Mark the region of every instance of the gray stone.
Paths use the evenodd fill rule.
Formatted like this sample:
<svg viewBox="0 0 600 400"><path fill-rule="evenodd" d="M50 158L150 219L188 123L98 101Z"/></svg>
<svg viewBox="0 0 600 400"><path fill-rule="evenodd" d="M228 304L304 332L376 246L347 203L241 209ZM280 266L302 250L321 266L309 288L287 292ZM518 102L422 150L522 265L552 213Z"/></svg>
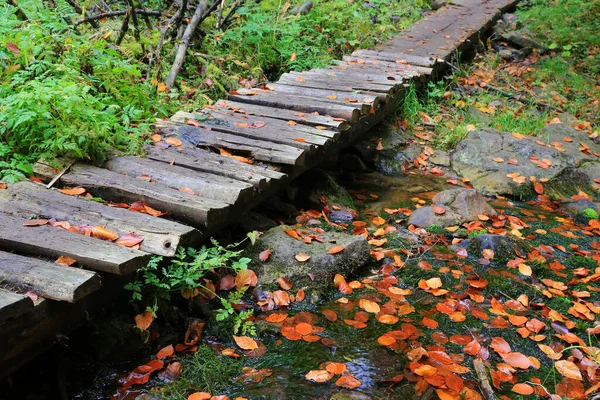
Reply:
<svg viewBox="0 0 600 400"><path fill-rule="evenodd" d="M528 177L535 176L538 180L544 178L550 181L543 186L550 193L577 193L577 188L590 188L592 180L600 177L599 159L591 153L600 153L600 146L589 139L585 133L578 131L566 124L551 124L544 128L537 137L516 138L510 133L503 133L490 129L482 129L470 132L465 140L460 142L451 156L453 168L459 175L470 179L474 188L485 194L499 194L511 196L521 196L532 192L532 186ZM516 173L527 178L527 183L519 184L506 175ZM539 168L532 160L548 159L551 163L550 168ZM586 144L590 149L590 155L579 150L580 142ZM516 159L517 165L507 163L510 158ZM495 162L493 158L503 158L503 162ZM561 143L562 152L554 146ZM563 141L565 137L571 138L572 142Z"/></svg>
<svg viewBox="0 0 600 400"><path fill-rule="evenodd" d="M368 168L360 157L354 154L349 153L345 153L340 156L339 163L341 169L346 171L353 172L363 172L368 170Z"/></svg>
<svg viewBox="0 0 600 400"><path fill-rule="evenodd" d="M415 210L408 219L408 223L420 227L425 228L432 225L437 225L443 227L457 225L467 221L476 220L478 215L483 214L490 216L494 216L498 213L488 204L483 196L475 190L471 189L462 188L443 191L437 194L433 197L432 202L437 205L442 205L446 210L442 215L433 212L433 206L422 207Z"/></svg>
<svg viewBox="0 0 600 400"><path fill-rule="evenodd" d="M511 32L502 35L501 38L505 41L510 45L518 49L524 48L537 49L542 49L545 47L533 40L527 37L523 34L518 32Z"/></svg>
<svg viewBox="0 0 600 400"><path fill-rule="evenodd" d="M446 209L445 213L441 215L434 213L432 206L424 206L413 211L408 220L407 223L423 228L426 228L432 225L437 225L443 227L461 224L465 221L464 217L450 209Z"/></svg>
<svg viewBox="0 0 600 400"><path fill-rule="evenodd" d="M526 256L531 249L531 248L524 240L515 238L516 237L490 234L483 234L463 241L454 246L454 249L466 248L469 254L475 256L479 256L484 249L490 249L494 251L494 259L507 259L516 257L518 252L520 256Z"/></svg>
<svg viewBox="0 0 600 400"><path fill-rule="evenodd" d="M338 273L346 277L356 272L370 260L370 248L367 241L364 237L351 235L339 232L326 232L322 233L310 232L306 227L299 231L307 231L307 235L312 233L322 238L323 243L313 240L311 244L307 244L288 235L283 229L295 229L283 226L271 229L259 237L255 245L248 249L249 256L257 261L253 267L259 278L259 284L263 286L275 283L278 278L285 277L293 283L295 289L304 288L310 296L309 291L323 291L332 284L334 275ZM258 262L258 254L265 249L271 249L271 254L267 262ZM327 251L334 246L344 246L344 250L336 254L328 254ZM296 260L296 255L301 253L309 255L310 259L304 263ZM309 279L309 273L313 276L314 280Z"/></svg>
<svg viewBox="0 0 600 400"><path fill-rule="evenodd" d="M513 51L509 49L500 49L502 50L498 51L498 54L501 58L505 60L509 60L513 58Z"/></svg>
<svg viewBox="0 0 600 400"><path fill-rule="evenodd" d="M447 0L433 0L431 4L431 9L433 10L437 10L445 6L447 2Z"/></svg>
<svg viewBox="0 0 600 400"><path fill-rule="evenodd" d="M468 221L476 220L478 215L483 214L490 216L494 216L498 213L491 207L480 193L473 189L459 188L444 191L436 194L432 199L433 204L447 205Z"/></svg>
<svg viewBox="0 0 600 400"><path fill-rule="evenodd" d="M435 150L433 154L429 156L428 161L434 164L441 166L449 167L451 165L451 161L450 157L447 152L440 150Z"/></svg>

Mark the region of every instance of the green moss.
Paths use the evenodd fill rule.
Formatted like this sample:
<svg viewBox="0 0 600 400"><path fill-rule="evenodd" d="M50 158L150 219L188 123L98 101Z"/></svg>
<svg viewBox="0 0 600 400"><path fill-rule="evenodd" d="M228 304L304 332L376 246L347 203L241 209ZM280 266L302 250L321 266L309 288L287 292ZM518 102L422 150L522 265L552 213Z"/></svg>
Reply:
<svg viewBox="0 0 600 400"><path fill-rule="evenodd" d="M481 230L474 230L470 232L467 233L468 238L474 238L482 235L487 234L487 230L483 229Z"/></svg>
<svg viewBox="0 0 600 400"><path fill-rule="evenodd" d="M243 385L235 381L234 378L240 375L243 365L241 361L231 358L216 354L208 345L200 345L196 353L179 358L183 366L182 372L178 380L169 383L164 386L164 391L161 392L161 397L166 399L173 400L186 399L189 394L198 391L204 391L216 394L233 394L243 389Z"/></svg>
<svg viewBox="0 0 600 400"><path fill-rule="evenodd" d="M587 208L585 209L580 211L578 214L585 218L589 221L590 220L595 220L599 219L599 215L598 215L597 211L592 208Z"/></svg>
<svg viewBox="0 0 600 400"><path fill-rule="evenodd" d="M432 234L443 234L444 232L444 228L438 225L434 224L432 224L426 228L426 231Z"/></svg>

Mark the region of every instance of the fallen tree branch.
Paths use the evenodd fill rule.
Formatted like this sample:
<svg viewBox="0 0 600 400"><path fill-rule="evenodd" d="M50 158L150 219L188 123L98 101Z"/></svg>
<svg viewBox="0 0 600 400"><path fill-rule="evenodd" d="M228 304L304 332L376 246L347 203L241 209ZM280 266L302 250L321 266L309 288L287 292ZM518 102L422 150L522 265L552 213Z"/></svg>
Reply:
<svg viewBox="0 0 600 400"><path fill-rule="evenodd" d="M146 77L147 81L150 78L154 61L156 60L157 64L160 64L160 53L167 33L172 27L176 26L175 31L177 28L178 24L180 24L183 19L184 14L187 7L187 0L182 0L177 11L161 29L161 31L157 45L155 53L150 52L150 58L148 63L148 67Z"/></svg>
<svg viewBox="0 0 600 400"><path fill-rule="evenodd" d="M480 384L484 392L488 399L494 399L495 397L493 389L490 384L485 367L482 360L476 357L473 361L474 368L478 377L480 381Z"/></svg>
<svg viewBox="0 0 600 400"><path fill-rule="evenodd" d="M116 42L117 46L118 44L119 46L124 38L129 26L129 22L130 14L131 16L130 10L127 10L120 29L119 35Z"/></svg>
<svg viewBox="0 0 600 400"><path fill-rule="evenodd" d="M125 15L130 10L123 10L121 11L116 11L99 14L92 16L76 21L74 25L77 26L91 21L95 21L101 19L115 17ZM162 14L162 12L157 10L148 10L136 9L135 11L137 15L143 15L160 17Z"/></svg>
<svg viewBox="0 0 600 400"><path fill-rule="evenodd" d="M15 0L7 0L7 3L12 6L16 8L15 14L19 20L24 21L28 20L28 18L24 11L22 10L16 2Z"/></svg>
<svg viewBox="0 0 600 400"><path fill-rule="evenodd" d="M137 41L141 44L142 50L143 51L145 51L144 46L141 42L141 40L139 32L139 25L136 12L135 5L133 0L128 0L128 2L130 6L130 12L134 27L134 36Z"/></svg>
<svg viewBox="0 0 600 400"><path fill-rule="evenodd" d="M77 3L73 0L66 0L69 5L78 13L84 16L84 19L87 18L87 13L85 13L82 7ZM85 21L88 22L93 28L97 28L99 27L98 23L94 20L88 20L90 21Z"/></svg>
<svg viewBox="0 0 600 400"><path fill-rule="evenodd" d="M205 17L205 11L207 7L208 0L201 0L197 7L195 12L190 22L187 26L184 32L181 43L177 47L175 59L171 69L165 81L167 89L174 87L175 80L183 65L188 47L195 30Z"/></svg>
<svg viewBox="0 0 600 400"><path fill-rule="evenodd" d="M230 19L233 15L236 9L239 7L243 0L236 0L229 11L228 12L222 20L218 22L217 29L222 29L222 27L227 25Z"/></svg>

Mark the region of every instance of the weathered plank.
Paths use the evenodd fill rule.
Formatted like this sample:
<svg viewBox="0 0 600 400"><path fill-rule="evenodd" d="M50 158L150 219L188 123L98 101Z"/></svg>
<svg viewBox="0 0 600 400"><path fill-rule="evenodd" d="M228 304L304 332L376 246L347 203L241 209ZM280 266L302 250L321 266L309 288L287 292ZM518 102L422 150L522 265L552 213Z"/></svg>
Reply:
<svg viewBox="0 0 600 400"><path fill-rule="evenodd" d="M122 275L129 273L148 262L150 258L149 254L102 240L48 225L31 227L24 226L25 219L6 214L0 214L0 249L35 256L41 256L51 259L56 259L61 256L66 256L74 259L80 264L90 269Z"/></svg>
<svg viewBox="0 0 600 400"><path fill-rule="evenodd" d="M16 317L25 313L33 309L34 306L32 300L28 297L0 288L0 322L10 318Z"/></svg>
<svg viewBox="0 0 600 400"><path fill-rule="evenodd" d="M262 140L256 140L221 132L218 132L209 127L201 128L173 122L162 120L156 122L155 126L161 134L171 137L176 137L183 141L185 146L208 146L217 149L226 149L237 151L245 152L252 156L256 160L296 166L302 165L306 159L306 151L295 147L270 142Z"/></svg>
<svg viewBox="0 0 600 400"><path fill-rule="evenodd" d="M7 190L0 190L0 212L28 218L32 217L49 219L53 218L59 221L66 221L75 226L83 225L102 226L116 233L120 236L129 233L133 233L143 236L144 240L140 244L140 250L158 255L173 256L179 246L187 246L198 242L201 238L200 232L194 228L169 220L106 205L80 197L65 195L53 189L47 189L42 185L28 181L22 181L15 184L9 184Z"/></svg>
<svg viewBox="0 0 600 400"><path fill-rule="evenodd" d="M393 53L385 51L371 50L364 50L362 49L354 51L351 56L344 56L343 60L347 62L360 62L360 60L364 60L373 59L387 61L394 63L404 63L415 66L427 67L430 68L440 61L430 57L422 57L409 54Z"/></svg>
<svg viewBox="0 0 600 400"><path fill-rule="evenodd" d="M356 122L362 114L360 110L356 108L344 105L325 102L320 103L313 99L304 97L270 93L257 94L254 95L230 94L229 99L234 101L286 109L310 113L314 112L335 117L343 118L349 121Z"/></svg>
<svg viewBox="0 0 600 400"><path fill-rule="evenodd" d="M293 121L297 123L312 126L324 126L335 129L343 132L351 126L343 119L311 113L304 113L291 110L251 104L225 100L220 100L216 106L241 114L263 116L288 121Z"/></svg>
<svg viewBox="0 0 600 400"><path fill-rule="evenodd" d="M46 298L61 301L74 302L86 296L92 292L100 288L100 278L96 273L72 267L61 266L51 262L0 251L0 279L5 283L27 290L31 290ZM3 234L0 243L6 242ZM0 217L1 223L10 222L5 220Z"/></svg>
<svg viewBox="0 0 600 400"><path fill-rule="evenodd" d="M173 148L162 149L152 145L145 145L146 153L148 159L181 166L198 171L219 175L248 183L256 187L260 192L274 186L278 186L287 180L287 175L283 173L261 166L246 163L199 148L183 148L180 150Z"/></svg>
<svg viewBox="0 0 600 400"><path fill-rule="evenodd" d="M275 92L310 97L317 99L322 99L323 101L334 98L344 102L344 104L351 106L357 105L365 103L371 105L374 98L378 99L378 103L376 103L376 110L387 100L387 95L374 92L361 90L347 91L336 89L326 89L308 88L299 86L277 83L270 83L266 85L269 89Z"/></svg>
<svg viewBox="0 0 600 400"><path fill-rule="evenodd" d="M110 201L131 203L141 200L159 211L168 212L170 217L191 225L203 231L209 225L216 227L221 226L226 219L230 205L219 201L204 198L176 190L160 184L155 184L139 179L126 176L104 169L81 164L75 164L59 180L63 185L84 187L93 195ZM39 177L49 180L56 176L56 171L50 167L41 163L35 163L33 172Z"/></svg>
<svg viewBox="0 0 600 400"><path fill-rule="evenodd" d="M399 82L392 81L384 82L380 81L376 82L354 79L351 77L336 76L324 73L317 74L311 73L306 73L290 72L282 75L278 82L283 84L306 87L335 89L342 90L358 90L371 91L388 95L395 95L399 89Z"/></svg>
<svg viewBox="0 0 600 400"><path fill-rule="evenodd" d="M132 156L113 157L104 163L103 167L109 170L135 178L141 176L151 182L160 184L180 190L189 190L203 198L210 199L230 204L240 204L247 203L254 195L254 188L251 184L234 179L208 173L191 170L179 165L171 165L149 159Z"/></svg>

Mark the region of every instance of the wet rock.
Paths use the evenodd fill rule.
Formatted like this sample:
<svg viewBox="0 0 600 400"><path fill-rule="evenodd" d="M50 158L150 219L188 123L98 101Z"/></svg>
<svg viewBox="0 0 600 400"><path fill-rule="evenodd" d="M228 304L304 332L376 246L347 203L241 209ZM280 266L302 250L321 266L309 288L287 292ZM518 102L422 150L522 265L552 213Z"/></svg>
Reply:
<svg viewBox="0 0 600 400"><path fill-rule="evenodd" d="M473 189L460 188L443 191L437 194L431 199L434 204L446 205L453 209L468 221L476 220L478 215L483 214L490 216L494 216L498 213L491 207L480 193Z"/></svg>
<svg viewBox="0 0 600 400"><path fill-rule="evenodd" d="M373 398L372 397L366 394L357 391L345 390L345 389L333 395L330 399L331 400L370 400Z"/></svg>
<svg viewBox="0 0 600 400"><path fill-rule="evenodd" d="M308 244L301 240L297 240L286 233L284 229L291 229L283 225L269 230L261 236L253 247L249 249L249 254L256 262L253 268L259 277L259 284L263 286L275 283L278 278L285 277L294 283L294 289L304 288L308 296L312 296L311 291L322 292L332 284L334 275L338 273L347 277L358 270L370 260L370 249L366 239L361 236L355 236L339 232L314 233L322 239L322 244L315 240ZM258 254L265 249L271 249L271 254L267 262L258 262ZM344 246L344 250L336 254L328 254L327 251L334 246ZM304 263L296 260L296 255L301 253L309 255L310 259Z"/></svg>
<svg viewBox="0 0 600 400"><path fill-rule="evenodd" d="M454 246L455 249L466 248L469 254L476 256L479 256L483 250L490 249L494 251L494 259L508 259L517 257L517 252L520 256L524 256L532 249L524 240L513 237L490 234L483 234L463 241Z"/></svg>
<svg viewBox="0 0 600 400"><path fill-rule="evenodd" d="M531 194L532 185L529 181L529 177L534 176L538 179L544 178L550 181L543 184L548 192L565 193L577 192L577 188L589 188L593 179L600 177L600 168L597 157L592 153L600 153L600 146L591 141L584 132L577 131L568 124L550 124L542 130L537 137L516 137L509 133L504 133L489 129L480 129L469 133L466 139L460 142L451 157L453 169L460 175L470 179L475 188L485 194L499 194L511 196L523 196ZM526 183L518 183L506 175L515 173L526 178ZM590 149L587 153L580 151L581 142ZM543 159L548 161L541 164L546 168L538 166ZM503 159L498 163L493 159ZM513 159L509 165L508 159Z"/></svg>
<svg viewBox="0 0 600 400"><path fill-rule="evenodd" d="M525 48L534 49L543 49L544 46L533 40L529 38L520 32L512 32L501 35L503 36L500 37L510 45L518 49Z"/></svg>
<svg viewBox="0 0 600 400"><path fill-rule="evenodd" d="M498 51L498 54L501 58L505 60L509 60L513 58L513 51L509 49L505 48Z"/></svg>
<svg viewBox="0 0 600 400"><path fill-rule="evenodd" d="M339 162L341 169L346 171L353 172L363 172L368 170L368 168L360 157L354 154L345 153L340 156Z"/></svg>
<svg viewBox="0 0 600 400"><path fill-rule="evenodd" d="M447 152L440 150L435 150L433 154L429 156L428 161L436 165L448 167L451 165L451 160L449 155Z"/></svg>
<svg viewBox="0 0 600 400"><path fill-rule="evenodd" d="M576 214L586 209L592 209L600 213L600 204L587 200L578 200L576 201L570 201L562 204L563 208L572 214Z"/></svg>
<svg viewBox="0 0 600 400"><path fill-rule="evenodd" d="M263 232L278 225L276 222L262 214L255 212L251 211L248 212L240 219L239 224L240 229L245 232L258 231Z"/></svg>
<svg viewBox="0 0 600 400"><path fill-rule="evenodd" d="M447 0L433 0L431 4L431 9L433 10L437 10L445 6L447 2Z"/></svg>
<svg viewBox="0 0 600 400"><path fill-rule="evenodd" d="M408 219L408 224L412 224L416 226L425 228L433 225L437 225L443 227L457 225L467 221L476 220L479 214L484 214L490 216L497 215L497 212L488 204L483 196L475 190L471 189L462 188L458 189L446 190L435 195L431 201L436 205L443 205L446 210L443 214L435 214L433 206L422 207L415 210Z"/></svg>

